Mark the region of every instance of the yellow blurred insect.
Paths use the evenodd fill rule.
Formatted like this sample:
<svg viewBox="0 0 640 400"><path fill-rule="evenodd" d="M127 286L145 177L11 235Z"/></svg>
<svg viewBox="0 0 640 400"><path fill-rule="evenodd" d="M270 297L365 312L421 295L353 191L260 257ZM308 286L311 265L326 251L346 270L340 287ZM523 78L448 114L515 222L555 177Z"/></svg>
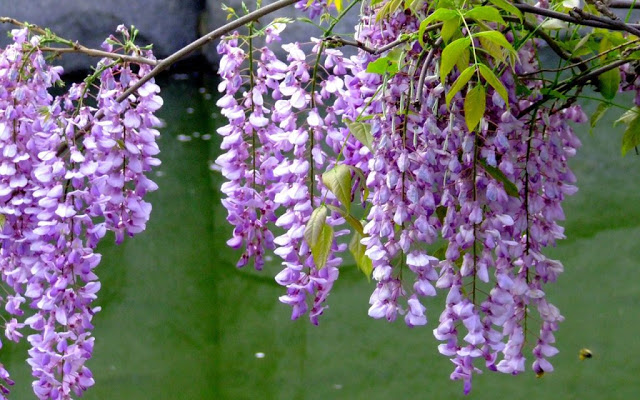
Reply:
<svg viewBox="0 0 640 400"><path fill-rule="evenodd" d="M580 349L578 357L581 360L589 359L593 357L593 355L592 351L586 348L581 348L583 349Z"/></svg>

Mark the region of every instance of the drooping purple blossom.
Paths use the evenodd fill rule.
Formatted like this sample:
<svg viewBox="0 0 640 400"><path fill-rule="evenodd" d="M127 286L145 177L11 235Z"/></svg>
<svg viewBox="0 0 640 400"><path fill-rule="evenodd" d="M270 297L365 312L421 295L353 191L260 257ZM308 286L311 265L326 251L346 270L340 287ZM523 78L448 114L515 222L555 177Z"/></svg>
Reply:
<svg viewBox="0 0 640 400"><path fill-rule="evenodd" d="M135 74L129 66L103 60L99 66L102 70L97 98L97 109L83 104L87 96L92 95L84 84L74 84L64 95L53 97L48 90L60 81L61 68L48 65L38 47L41 39L24 29L13 31L14 43L0 53L0 210L3 222L1 231L0 270L4 282L14 293L3 299L5 310L13 317L5 325L5 335L9 340L20 341L25 336L30 345L28 362L32 368L34 392L39 399L67 399L80 395L94 383L91 371L84 365L93 353L92 318L101 309L92 305L101 286L95 271L101 256L93 251L107 230L115 231L118 242L125 234L133 235L144 230L152 207L141 198L158 187L144 175L160 162L154 157L158 152L156 141L159 121L153 114L162 104L158 88L151 80L123 103L115 101L116 97L150 70L148 66L140 66ZM5 369L1 377L7 385L13 384ZM2 384L0 398L4 398L9 390ZM25 308L32 309L31 316L25 319ZM128 32L122 27L118 30L127 38ZM27 335L23 331L28 327L32 333ZM103 117L94 117L99 111Z"/></svg>
<svg viewBox="0 0 640 400"><path fill-rule="evenodd" d="M547 298L545 285L556 280L563 264L545 257L541 251L565 236L557 221L564 218L561 202L576 191L575 178L566 164L581 144L565 120L581 123L587 118L577 105L555 110L538 106L533 113L518 115L539 99L540 80L518 80L530 89L529 95L516 95L516 75L538 70L533 42L522 44L513 70L505 69L500 79L507 92L508 102L492 89L488 90L487 109L478 129L468 131L463 110L464 90L447 105L444 97L458 73L440 83L436 67L442 52L435 47L432 62L421 71L424 50L417 41L405 43L397 72L385 76L366 70L379 57L362 50L347 59L342 52L313 40L312 55L322 52L312 66L300 44L282 45L289 55L286 63L276 59L268 48L257 49L251 80L229 67L232 53L235 65L246 65L249 56L238 48L238 35L227 38L221 64L222 88L233 87L219 102L231 124L219 131L227 139L231 126L248 118L250 128L240 129L219 160L235 160L235 153L243 157L233 168L251 171L250 164L266 157L274 167L271 180L260 183L261 194L274 202L275 226L287 231L274 239L275 253L283 259L283 269L275 279L288 290L279 300L293 307L293 319L309 311L308 293L316 293L310 315L315 324L318 298L323 301L337 275L337 257L320 270L315 267L303 233L313 209L328 204L338 208L343 206L318 178L336 162L353 168L352 203L361 196L365 209L362 244L373 267L374 290L370 298L369 316L394 321L400 314L411 328L427 324L428 299L440 291L447 293L445 307L433 332L441 343L438 350L455 364L451 379L464 381L464 393L468 393L481 362L490 370L514 375L526 370L526 343L533 343L533 370L539 374L553 370L547 358L556 354L554 333L563 317ZM420 19L408 12L398 12L380 20L366 8L354 39L376 49L419 30ZM371 143L363 143L347 126L364 122L371 136ZM298 7L317 17L327 2L298 2ZM241 215L228 205L242 200L242 193L225 190L228 212ZM336 227L347 220L332 214L328 222ZM229 179L250 182L247 171ZM330 286L314 277L321 273L330 278ZM261 99L259 107L247 100L240 104L237 99ZM252 132L272 132L255 140ZM419 75L424 74L424 87L418 89ZM334 253L344 249L333 243Z"/></svg>

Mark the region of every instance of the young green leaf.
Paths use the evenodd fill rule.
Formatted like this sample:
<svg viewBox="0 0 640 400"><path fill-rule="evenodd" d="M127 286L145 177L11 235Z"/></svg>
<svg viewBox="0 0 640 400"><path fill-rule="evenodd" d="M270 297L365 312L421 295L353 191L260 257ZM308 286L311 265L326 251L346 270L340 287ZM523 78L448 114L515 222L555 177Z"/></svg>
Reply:
<svg viewBox="0 0 640 400"><path fill-rule="evenodd" d="M354 230L362 235L364 235L362 223L356 218L350 214L345 211L344 209L337 207L333 205L327 204L326 206L332 211L339 213L345 220Z"/></svg>
<svg viewBox="0 0 640 400"><path fill-rule="evenodd" d="M427 25L434 21L439 21L441 22L445 21L450 20L459 16L459 13L455 10L444 8L439 8L430 15L424 20L421 22Z"/></svg>
<svg viewBox="0 0 640 400"><path fill-rule="evenodd" d="M347 165L339 164L330 170L322 174L322 181L327 188L332 192L349 213L351 205L351 170Z"/></svg>
<svg viewBox="0 0 640 400"><path fill-rule="evenodd" d="M508 106L509 102L507 90L502 83L496 76L491 69L484 64L479 64L479 69L480 73L487 83L492 86L497 93L498 93Z"/></svg>
<svg viewBox="0 0 640 400"><path fill-rule="evenodd" d="M456 65L459 71L463 71L469 67L470 57L470 53L469 49L466 49L458 59L456 63Z"/></svg>
<svg viewBox="0 0 640 400"><path fill-rule="evenodd" d="M522 21L523 17L521 11L511 3L505 0L488 0L497 7L502 9L509 13L510 13L516 16Z"/></svg>
<svg viewBox="0 0 640 400"><path fill-rule="evenodd" d="M360 270L364 273L368 280L370 280L371 275L373 268L372 264L372 260L365 254L366 246L362 245L359 241L365 236L355 231L349 245L349 249L354 258L356 264Z"/></svg>
<svg viewBox="0 0 640 400"><path fill-rule="evenodd" d="M321 234L322 228L326 221L327 213L328 215L327 207L323 206L320 206L313 211L312 214L305 227L304 236L305 239L310 248L312 248L317 245Z"/></svg>
<svg viewBox="0 0 640 400"><path fill-rule="evenodd" d="M467 92L464 103L465 120L467 127L470 132L474 130L484 115L486 108L486 94L483 85L478 84Z"/></svg>
<svg viewBox="0 0 640 400"><path fill-rule="evenodd" d="M620 123L630 124L632 121L636 119L639 114L640 116L640 107L636 106L634 106L634 107L628 110L619 118L615 121L614 121L613 125L614 127L618 125Z"/></svg>
<svg viewBox="0 0 640 400"><path fill-rule="evenodd" d="M344 122L353 136L363 145L368 148L371 153L375 152L374 151L373 144L373 138L371 132L371 125L361 122L353 122L348 120Z"/></svg>
<svg viewBox="0 0 640 400"><path fill-rule="evenodd" d="M489 6L479 6L471 9L464 14L465 19L471 19L483 21L494 22L506 25L505 21L504 21L499 12L496 8Z"/></svg>
<svg viewBox="0 0 640 400"><path fill-rule="evenodd" d="M319 270L323 268L326 264L329 256L334 238L334 232L332 227L328 223L323 223L321 229L318 239L317 243L311 249L311 250L316 267Z"/></svg>
<svg viewBox="0 0 640 400"><path fill-rule="evenodd" d="M468 82L475 71L475 65L470 66L461 73L445 96L447 107L449 107L452 99Z"/></svg>
<svg viewBox="0 0 640 400"><path fill-rule="evenodd" d="M451 38L460 30L460 18L453 18L446 21L445 20L441 29L441 36L444 42L444 43L448 43Z"/></svg>
<svg viewBox="0 0 640 400"><path fill-rule="evenodd" d="M447 76L451 71L459 58L463 55L464 51L469 48L470 44L470 37L465 37L456 40L452 42L444 48L441 57L440 75L441 81L444 83Z"/></svg>
<svg viewBox="0 0 640 400"><path fill-rule="evenodd" d="M620 73L619 68L613 68L603 73L598 76L598 84L599 90L601 94L604 98L608 100L612 100L616 95L621 81L621 77Z"/></svg>
<svg viewBox="0 0 640 400"><path fill-rule="evenodd" d="M508 195L514 197L519 198L519 193L516 185L508 179L504 173L498 169L488 164L484 159L480 158L480 163L486 172L492 177L503 184L505 191Z"/></svg>
<svg viewBox="0 0 640 400"><path fill-rule="evenodd" d="M508 50L512 55L516 55L516 51L511 44L505 37L501 32L495 31L485 31L481 32L478 32L471 35L475 38L485 38L498 45Z"/></svg>
<svg viewBox="0 0 640 400"><path fill-rule="evenodd" d="M374 61L369 63L367 66L366 72L371 73L382 75L389 74L391 77L398 73L399 70L397 62L386 56L387 57L382 57Z"/></svg>
<svg viewBox="0 0 640 400"><path fill-rule="evenodd" d="M399 10L403 0L390 0L379 10L376 16L376 22L380 21L386 17L394 13Z"/></svg>
<svg viewBox="0 0 640 400"><path fill-rule="evenodd" d="M612 105L602 102L598 105L598 106L595 112L591 115L590 122L590 133L593 133L593 129L599 121L609 109Z"/></svg>
<svg viewBox="0 0 640 400"><path fill-rule="evenodd" d="M490 54L496 61L505 63L506 59L505 54L502 48L491 41L485 38L480 38L480 48Z"/></svg>
<svg viewBox="0 0 640 400"><path fill-rule="evenodd" d="M622 143L622 156L624 157L628 151L640 145L640 115L637 114L635 118L631 122L627 128L623 136Z"/></svg>
<svg viewBox="0 0 640 400"><path fill-rule="evenodd" d="M548 88L542 88L540 91L541 94L553 97L557 99L566 100L569 98L564 94L554 89Z"/></svg>

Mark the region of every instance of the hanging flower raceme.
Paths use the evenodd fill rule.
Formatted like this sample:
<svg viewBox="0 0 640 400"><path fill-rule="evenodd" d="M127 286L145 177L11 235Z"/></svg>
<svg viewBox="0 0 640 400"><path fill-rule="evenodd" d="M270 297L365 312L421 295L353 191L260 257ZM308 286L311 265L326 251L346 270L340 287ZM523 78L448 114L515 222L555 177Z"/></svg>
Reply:
<svg viewBox="0 0 640 400"><path fill-rule="evenodd" d="M133 235L144 230L152 206L141 199L158 187L144 175L160 162L154 157L158 152L156 140L159 121L153 114L162 104L158 88L151 80L121 103L114 99L149 71L148 66L140 66L134 74L129 64L121 64L105 59L98 65L100 88L97 94L97 109L83 104L92 94L86 83L72 85L68 92L55 98L48 91L60 83L61 68L48 65L39 47L42 37L33 35L26 28L13 31L14 43L0 53L0 217L2 221L0 259L1 279L12 292L3 299L4 308L12 317L5 325L5 337L16 342L23 339L27 328L33 332L26 337L30 345L28 362L36 379L33 383L34 393L41 399L69 399L74 395L79 396L94 383L91 371L84 365L93 353L92 318L99 309L92 304L101 286L95 271L101 256L93 251L108 229L114 231L119 243L125 234ZM13 384L3 368L1 376L8 385ZM128 30L119 27L126 42L130 39ZM134 47L127 47L134 55L143 55L142 51ZM1 399L10 392L3 384ZM153 59L148 51L145 56Z"/></svg>
<svg viewBox="0 0 640 400"><path fill-rule="evenodd" d="M543 250L565 236L557 221L564 219L562 200L576 192L575 179L567 163L581 145L567 121L583 123L587 120L581 108L570 103L547 105L544 80L535 78L539 70L536 40L523 40L508 29L502 31L483 25L478 30L473 19L489 18L479 10L457 28L448 21L461 21L462 11L439 7L433 15L428 3L412 4L405 9L383 0L364 10L353 41L329 36L313 42L312 57L308 57L299 43L282 45L288 55L286 62L275 59L270 49L251 49L261 56L250 56L240 47L244 38L236 33L220 45L223 96L219 103L230 124L220 129L225 152L218 160L229 182L222 186L234 231L233 246L247 245L243 259L259 254L252 246L266 244L247 240L255 230L243 191L227 188L252 187L252 198L271 202L274 220L261 220L260 230L285 229L273 242L285 268L275 278L288 290L279 300L292 306L294 319L310 310L314 324L330 289L338 275L338 253L346 248L337 238L347 232L333 229L344 224L353 231L350 249L359 268L376 281L368 310L370 317L392 321L401 316L409 327L427 325L427 301L440 291L447 299L432 333L441 343L438 350L455 364L450 378L463 381L465 394L471 390L473 377L483 364L490 370L514 375L524 371L530 350L532 370L539 376L554 369L548 359L557 353L554 334L563 318L545 292L547 283L554 282L563 269L561 262L547 258ZM338 2L298 2L313 15ZM336 46L345 43L358 47L358 53L348 59ZM250 186L265 171L256 168L266 162L274 169L256 186ZM275 43L280 30L266 28L267 42ZM504 22L495 8L490 21L498 26ZM364 206L364 213L351 212L359 200ZM239 74L249 61L249 77ZM444 27L429 25L445 21ZM313 302L306 297L315 292Z"/></svg>

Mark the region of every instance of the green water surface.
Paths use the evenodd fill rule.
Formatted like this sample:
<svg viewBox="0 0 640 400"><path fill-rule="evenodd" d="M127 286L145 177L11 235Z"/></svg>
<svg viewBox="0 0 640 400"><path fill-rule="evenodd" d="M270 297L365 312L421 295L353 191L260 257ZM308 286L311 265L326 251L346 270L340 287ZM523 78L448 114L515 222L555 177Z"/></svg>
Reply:
<svg viewBox="0 0 640 400"><path fill-rule="evenodd" d="M83 398L91 400L153 399L157 400L330 399L463 399L461 383L448 381L453 364L438 353L432 332L442 307L442 298L427 302L429 324L422 328L408 329L400 319L394 324L367 318L368 300L373 287L352 265L342 268L329 301L330 305L317 328L306 319L290 322L290 308L277 301L285 291L272 280L279 267L274 259L263 273L234 269L238 254L224 246L231 232L225 221L226 213L220 203L222 177L208 167L219 151L215 129L222 123L215 108L215 81L193 77L188 80L169 78L162 82L165 104L160 116L167 122L160 141L162 165L153 176L161 189L149 196L154 210L146 232L116 247L110 240L99 248L104 257L97 271L103 284L98 302L104 308L95 318L96 352L89 363L97 383ZM566 272L547 291L552 302L559 306L566 319L557 335L560 352L553 361L556 371L538 380L531 372L515 377L487 372L474 378L470 399L635 399L640 391L640 156L620 157L621 129L610 129L613 116L590 136L586 129L579 134L584 145L572 165L579 179L580 192L565 203L567 240L548 252L564 262ZM27 347L6 342L0 354L16 381L12 399L32 399L30 372L24 361ZM591 348L595 358L580 363L577 356L581 347Z"/></svg>

